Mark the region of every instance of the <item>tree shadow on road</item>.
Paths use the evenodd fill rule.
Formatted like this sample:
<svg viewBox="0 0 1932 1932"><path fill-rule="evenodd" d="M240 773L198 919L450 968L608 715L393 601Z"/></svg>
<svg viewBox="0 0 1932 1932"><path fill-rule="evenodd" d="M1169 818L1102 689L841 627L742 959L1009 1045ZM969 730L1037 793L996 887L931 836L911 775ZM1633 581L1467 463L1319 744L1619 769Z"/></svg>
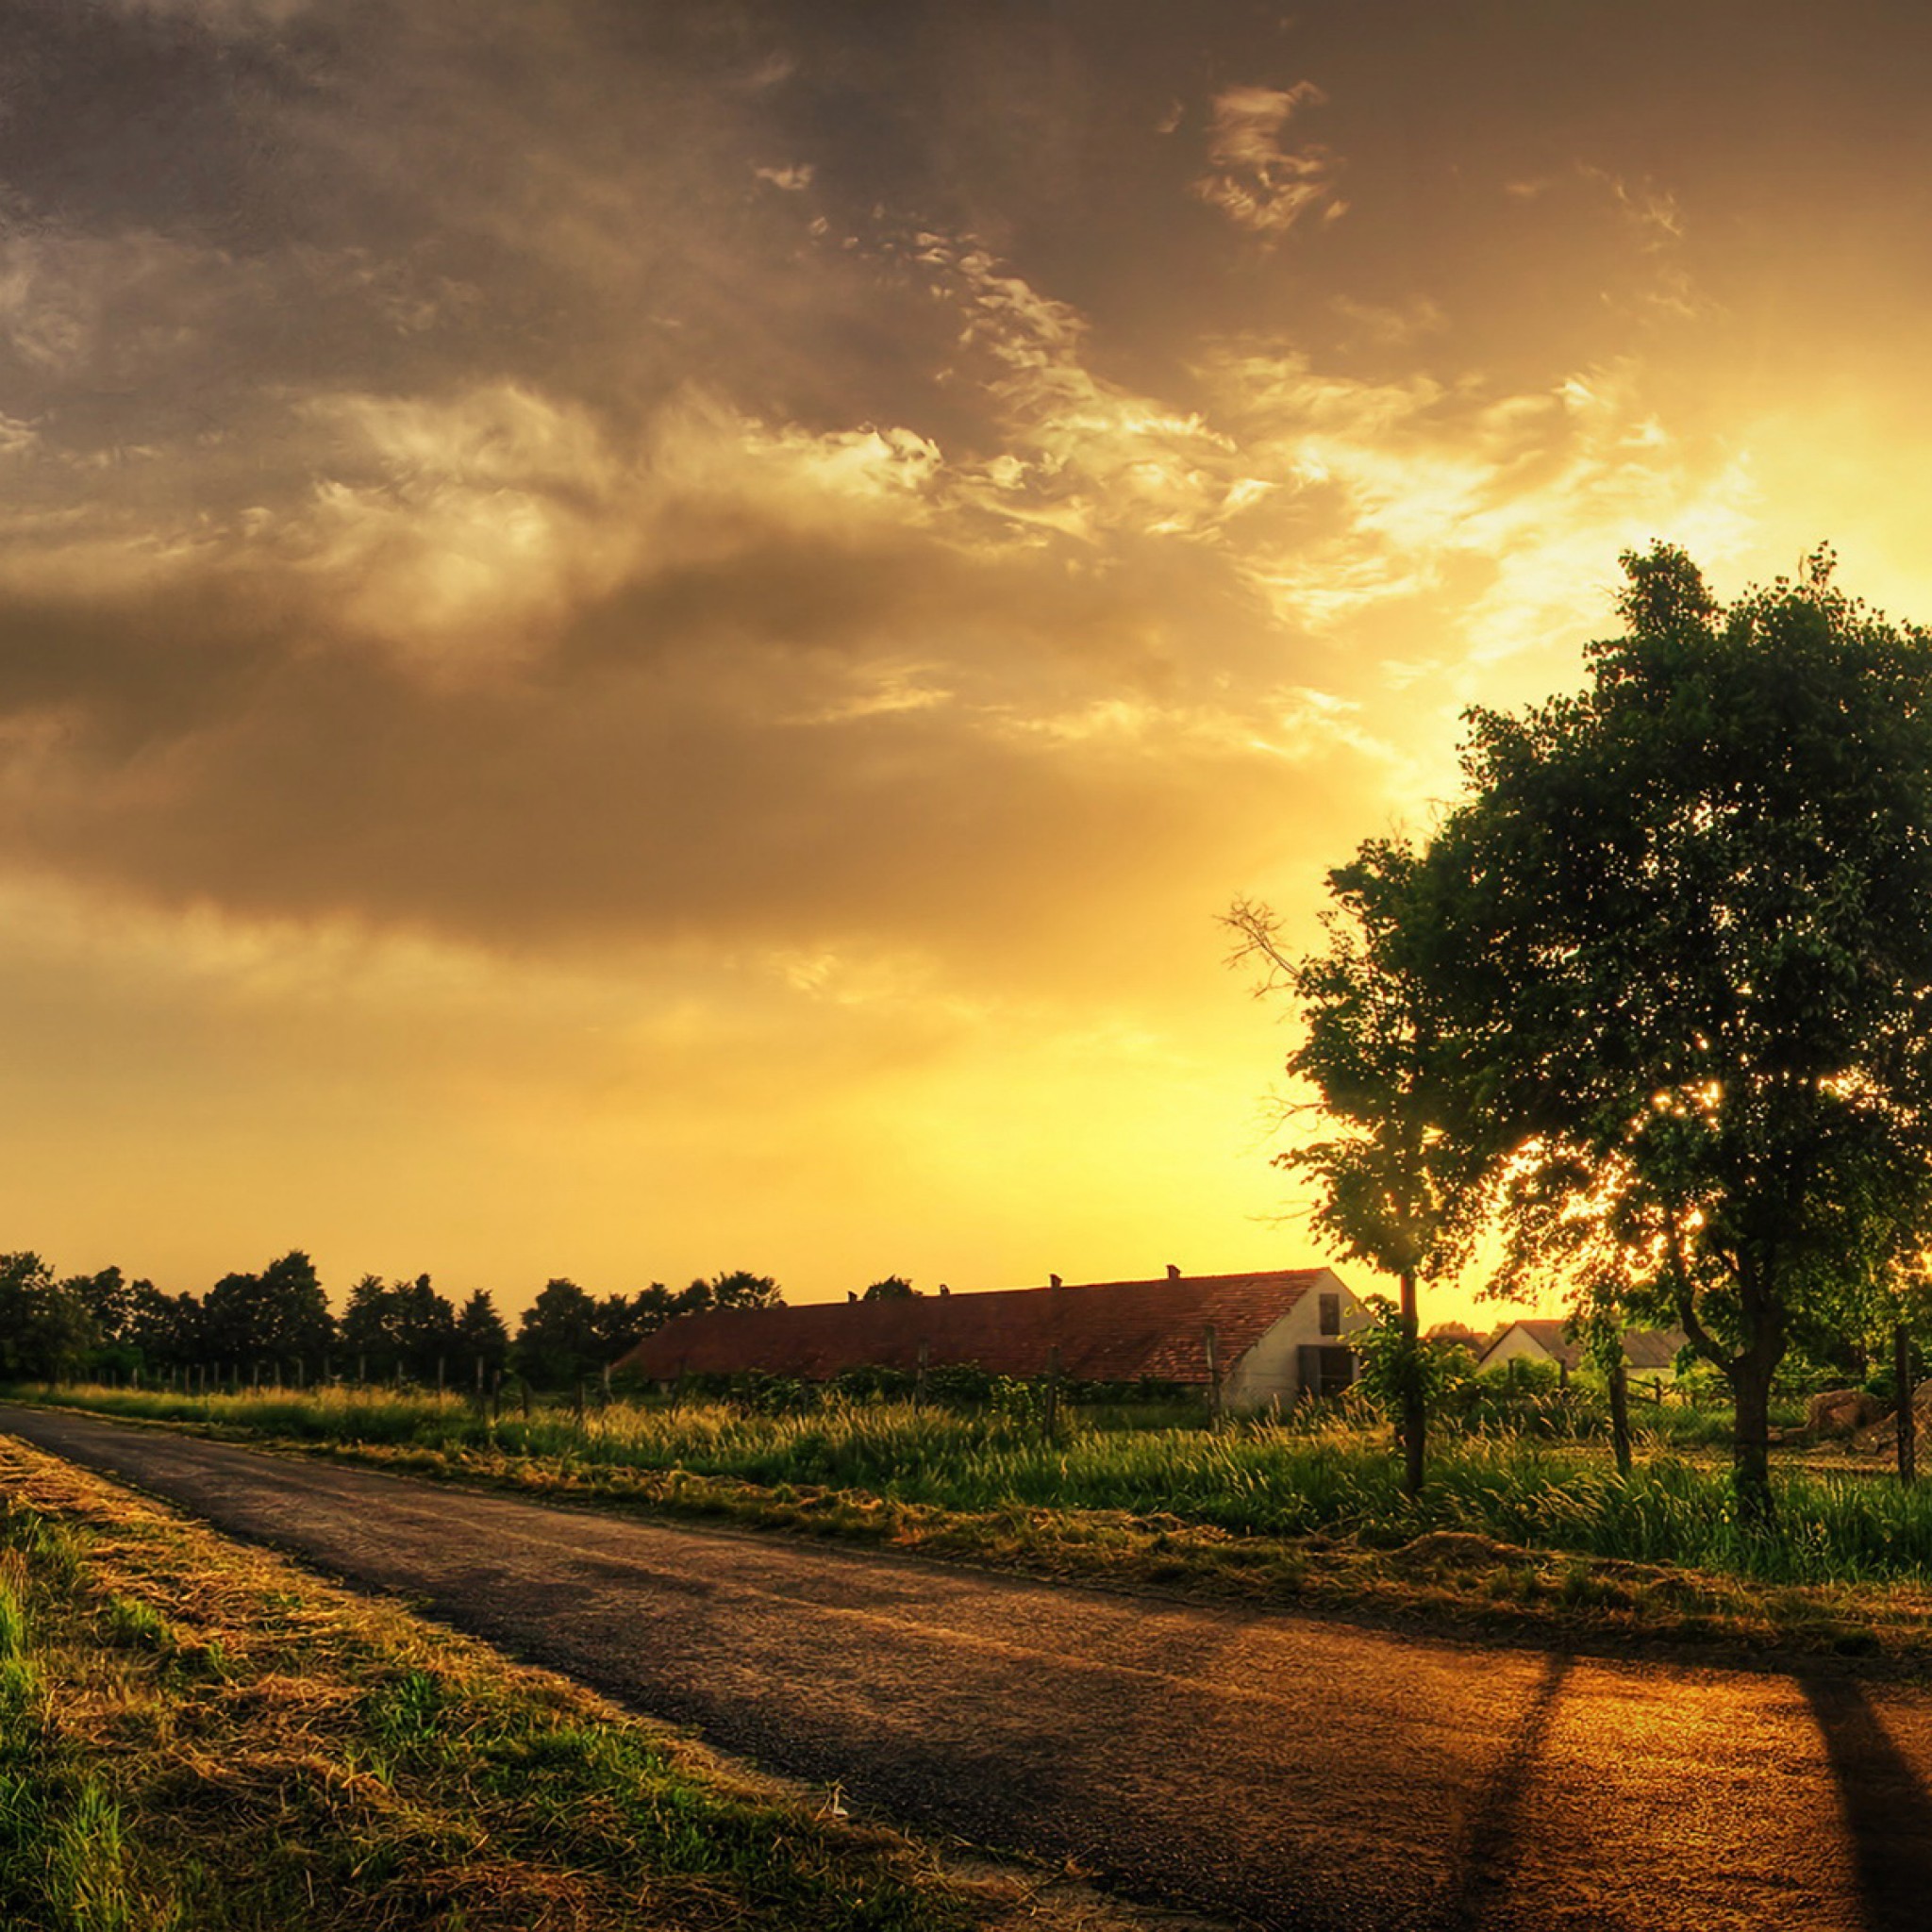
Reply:
<svg viewBox="0 0 1932 1932"><path fill-rule="evenodd" d="M1445 1932L1479 1925L1486 1906L1499 1894L1520 1866L1520 1841L1525 1827L1524 1806L1562 1685L1573 1664L1568 1655L1551 1654L1545 1660L1542 1674L1528 1695L1512 1738L1471 1806L1468 1826L1458 1848L1457 1874L1439 1921Z"/></svg>
<svg viewBox="0 0 1932 1932"><path fill-rule="evenodd" d="M1918 1775L1890 1740L1861 1685L1853 1679L1820 1675L1798 1680L1821 1732L1839 1793L1844 1827L1850 1841L1863 1932L1924 1932L1932 1897L1932 1801Z"/></svg>

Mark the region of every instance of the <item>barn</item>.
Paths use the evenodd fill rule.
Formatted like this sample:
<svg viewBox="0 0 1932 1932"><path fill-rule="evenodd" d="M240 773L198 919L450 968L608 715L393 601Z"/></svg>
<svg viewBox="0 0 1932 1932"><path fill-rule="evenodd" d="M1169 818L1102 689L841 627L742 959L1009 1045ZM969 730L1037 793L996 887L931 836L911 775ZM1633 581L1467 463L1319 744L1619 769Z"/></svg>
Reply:
<svg viewBox="0 0 1932 1932"><path fill-rule="evenodd" d="M1043 1376L1057 1357L1059 1374L1075 1381L1132 1383L1145 1378L1206 1389L1219 1373L1224 1404L1249 1408L1340 1391L1355 1378L1349 1338L1368 1324L1368 1313L1342 1281L1327 1268L1188 1276L1171 1266L1161 1278L1041 1287L742 1310L716 1310L677 1318L641 1341L613 1367L668 1385L690 1374L764 1374L821 1383L848 1369L877 1367L916 1374L922 1366L968 1365L1021 1379Z"/></svg>

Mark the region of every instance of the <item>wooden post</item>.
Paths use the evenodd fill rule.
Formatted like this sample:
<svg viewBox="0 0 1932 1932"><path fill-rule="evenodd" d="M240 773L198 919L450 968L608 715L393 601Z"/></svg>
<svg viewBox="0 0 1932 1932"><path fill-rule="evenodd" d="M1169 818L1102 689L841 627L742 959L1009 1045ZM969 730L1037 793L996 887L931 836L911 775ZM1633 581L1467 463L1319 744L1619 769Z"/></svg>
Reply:
<svg viewBox="0 0 1932 1932"><path fill-rule="evenodd" d="M1048 1440L1056 1439L1058 1430L1060 1373L1060 1350L1056 1343L1049 1348L1042 1414L1043 1433Z"/></svg>
<svg viewBox="0 0 1932 1932"><path fill-rule="evenodd" d="M611 1366L607 1361L602 1370L602 1391L603 1405L608 1408L611 1401Z"/></svg>
<svg viewBox="0 0 1932 1932"><path fill-rule="evenodd" d="M1211 1323L1203 1329L1204 1351L1208 1380L1208 1409L1210 1427L1219 1430L1223 1418L1223 1397L1217 1330Z"/></svg>
<svg viewBox="0 0 1932 1932"><path fill-rule="evenodd" d="M918 1345L914 1392L914 1407L923 1407L925 1401L929 1349L928 1341L922 1341Z"/></svg>
<svg viewBox="0 0 1932 1932"><path fill-rule="evenodd" d="M1894 1367L1897 1389L1896 1431L1897 1469L1900 1483L1909 1486L1914 1482L1916 1471L1916 1415L1912 1372L1912 1350L1909 1333L1905 1323L1898 1323L1894 1330Z"/></svg>
<svg viewBox="0 0 1932 1932"><path fill-rule="evenodd" d="M527 1377L520 1374L518 1378L521 1411L522 1417L525 1422L529 1421L531 1409L531 1390Z"/></svg>
<svg viewBox="0 0 1932 1932"><path fill-rule="evenodd" d="M358 1352L357 1359L357 1379L358 1387L366 1387L367 1381L366 1352Z"/></svg>
<svg viewBox="0 0 1932 1932"><path fill-rule="evenodd" d="M499 1369L494 1373L491 1388L491 1418L492 1425L501 1420L503 1372Z"/></svg>
<svg viewBox="0 0 1932 1932"><path fill-rule="evenodd" d="M443 1401L446 1386L446 1363L445 1357L440 1353L437 1359L437 1382L439 1405Z"/></svg>
<svg viewBox="0 0 1932 1932"><path fill-rule="evenodd" d="M1424 1486L1426 1420L1422 1368L1417 1283L1412 1268L1399 1274L1398 1319L1402 1346L1402 1371L1400 1436L1403 1444L1405 1494L1419 1498Z"/></svg>
<svg viewBox="0 0 1932 1932"><path fill-rule="evenodd" d="M480 1351L475 1358L475 1399L479 1411L483 1408L485 1401L485 1365Z"/></svg>
<svg viewBox="0 0 1932 1932"><path fill-rule="evenodd" d="M252 1364L251 1392L258 1395L260 1385L260 1363L258 1358Z"/></svg>
<svg viewBox="0 0 1932 1932"><path fill-rule="evenodd" d="M1618 1357L1611 1368L1608 1379L1608 1396L1614 1457L1620 1475L1626 1477L1630 1474L1632 1462L1628 1403L1627 1366L1622 1356L1620 1339Z"/></svg>

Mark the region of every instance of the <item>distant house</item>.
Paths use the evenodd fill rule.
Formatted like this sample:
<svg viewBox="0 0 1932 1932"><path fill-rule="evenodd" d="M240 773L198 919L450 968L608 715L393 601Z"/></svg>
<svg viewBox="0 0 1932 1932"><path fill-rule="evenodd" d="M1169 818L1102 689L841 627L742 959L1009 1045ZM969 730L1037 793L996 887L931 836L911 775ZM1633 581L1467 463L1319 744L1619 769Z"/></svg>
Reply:
<svg viewBox="0 0 1932 1932"><path fill-rule="evenodd" d="M1479 1357L1477 1368L1488 1371L1516 1358L1558 1366L1567 1372L1579 1368L1586 1355L1582 1342L1565 1339L1566 1321L1559 1319L1531 1319L1513 1322L1502 1328ZM1623 1344L1625 1366L1631 1374L1666 1377L1674 1375L1676 1357L1688 1339L1677 1329L1624 1330Z"/></svg>
<svg viewBox="0 0 1932 1932"><path fill-rule="evenodd" d="M1208 1330L1227 1406L1251 1408L1345 1389L1356 1374L1348 1338L1369 1324L1369 1315L1344 1283L1328 1269L1189 1276L1171 1267L1165 1278L989 1291L698 1313L675 1319L637 1344L614 1367L668 1385L687 1374L763 1374L823 1382L843 1370L875 1366L916 1373L924 1351L926 1366L970 1365L1022 1379L1044 1375L1056 1348L1061 1374L1073 1380L1131 1384L1144 1378L1205 1389L1210 1380Z"/></svg>

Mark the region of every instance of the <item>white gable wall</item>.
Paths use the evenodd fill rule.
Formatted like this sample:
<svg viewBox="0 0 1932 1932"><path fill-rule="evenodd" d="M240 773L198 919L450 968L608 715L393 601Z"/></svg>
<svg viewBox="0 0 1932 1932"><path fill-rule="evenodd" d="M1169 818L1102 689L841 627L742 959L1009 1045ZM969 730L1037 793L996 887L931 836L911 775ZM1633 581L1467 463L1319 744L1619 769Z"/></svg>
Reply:
<svg viewBox="0 0 1932 1932"><path fill-rule="evenodd" d="M1263 1333L1234 1363L1224 1366L1223 1402L1229 1407L1260 1409L1277 1396L1283 1407L1291 1407L1302 1391L1299 1351L1304 1346L1346 1346L1350 1337L1370 1325L1370 1316L1357 1297L1332 1271L1322 1271L1291 1309ZM1324 1336L1320 1326L1321 1296L1327 1292L1341 1295L1341 1334Z"/></svg>

